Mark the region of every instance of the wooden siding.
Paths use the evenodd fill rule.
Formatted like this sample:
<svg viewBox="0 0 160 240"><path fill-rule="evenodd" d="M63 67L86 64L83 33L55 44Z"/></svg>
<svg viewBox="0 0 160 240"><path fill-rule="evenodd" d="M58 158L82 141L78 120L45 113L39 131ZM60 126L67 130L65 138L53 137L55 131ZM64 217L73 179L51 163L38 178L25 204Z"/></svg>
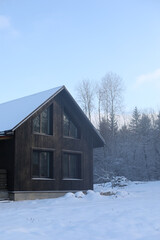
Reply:
<svg viewBox="0 0 160 240"><path fill-rule="evenodd" d="M1 140L0 143L0 169L4 169L6 171L7 181L7 186L8 190L14 190L14 138L12 137L11 139ZM3 177L4 179L4 174Z"/></svg>
<svg viewBox="0 0 160 240"><path fill-rule="evenodd" d="M21 126L15 130L15 166L14 173L15 171L14 191L40 191L63 190L85 190L93 188L93 134L92 130L88 126L88 122L86 125L86 120L70 97L66 92L67 91L62 91L53 99L44 106L30 118L25 122ZM32 153L33 149L38 149L49 150L53 151L54 157L54 179L32 179ZM78 180L63 180L62 171L62 157L63 151L76 152L81 152L82 160L81 158L82 170L82 179ZM32 127L33 118L38 114L42 112L48 106L53 103L53 135L37 134L33 134ZM80 129L81 133L81 139L76 139L63 137L63 113L64 107L74 120Z"/></svg>
<svg viewBox="0 0 160 240"><path fill-rule="evenodd" d="M4 169L0 169L0 190L6 190L7 188L7 171Z"/></svg>

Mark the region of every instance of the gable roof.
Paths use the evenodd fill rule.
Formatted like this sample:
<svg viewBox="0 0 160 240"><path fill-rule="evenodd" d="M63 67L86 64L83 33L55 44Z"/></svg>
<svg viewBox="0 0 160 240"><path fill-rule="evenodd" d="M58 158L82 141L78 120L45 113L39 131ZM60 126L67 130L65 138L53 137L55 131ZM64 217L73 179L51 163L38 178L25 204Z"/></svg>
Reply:
<svg viewBox="0 0 160 240"><path fill-rule="evenodd" d="M5 131L6 132L14 131L17 128L30 117L38 110L49 101L53 98L64 89L74 102L81 112L93 131L95 137L98 144L97 146L102 146L106 143L105 142L103 138L100 134L95 128L87 117L74 99L65 87L66 86L62 86L54 88L45 91L28 96L14 100L4 103L0 104L0 135L5 135Z"/></svg>
<svg viewBox="0 0 160 240"><path fill-rule="evenodd" d="M45 91L35 94L21 98L4 103L0 104L0 133L3 132L13 130L17 128L22 122L30 117L37 110L54 96L58 94L63 88L64 90L64 86L59 87L55 88Z"/></svg>

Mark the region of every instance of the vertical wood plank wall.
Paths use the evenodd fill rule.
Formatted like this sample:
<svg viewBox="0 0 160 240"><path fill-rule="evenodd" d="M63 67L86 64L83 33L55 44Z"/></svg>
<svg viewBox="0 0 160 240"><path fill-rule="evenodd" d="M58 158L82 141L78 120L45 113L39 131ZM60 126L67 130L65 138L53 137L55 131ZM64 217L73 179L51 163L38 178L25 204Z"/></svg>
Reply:
<svg viewBox="0 0 160 240"><path fill-rule="evenodd" d="M7 188L10 190L14 190L14 138L6 140L0 140L0 169L2 169L6 170L7 180Z"/></svg>

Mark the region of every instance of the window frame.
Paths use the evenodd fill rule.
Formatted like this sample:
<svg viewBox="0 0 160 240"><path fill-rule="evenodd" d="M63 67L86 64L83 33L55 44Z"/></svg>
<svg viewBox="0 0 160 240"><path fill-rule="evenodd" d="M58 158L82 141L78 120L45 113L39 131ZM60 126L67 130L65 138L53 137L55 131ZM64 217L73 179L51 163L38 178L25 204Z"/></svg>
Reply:
<svg viewBox="0 0 160 240"><path fill-rule="evenodd" d="M54 163L55 165L54 156L54 149L42 148L34 148L32 149L31 166L31 176L32 180L54 180L55 168ZM43 153L41 152L46 152L50 154L49 161L49 177L45 176L42 176L41 173L41 165L40 161L41 161L40 153ZM34 152L38 152L38 163L39 175L37 176L33 175L33 164ZM51 163L51 167L50 165Z"/></svg>
<svg viewBox="0 0 160 240"><path fill-rule="evenodd" d="M62 123L63 121L62 131L63 129L63 136L64 138L68 138L78 140L82 139L81 138L81 133L80 128L76 122L64 107L63 112L62 121L63 119ZM69 123L69 128L68 130L69 134L67 135L65 135L64 124L64 119L65 115L67 119L68 117ZM74 126L75 127L77 132L77 136L76 137L71 134L71 126Z"/></svg>
<svg viewBox="0 0 160 240"><path fill-rule="evenodd" d="M62 153L62 180L83 180L82 173L83 173L82 170L82 152L78 151L63 150ZM79 171L81 171L77 174L80 176L74 177L69 174L66 178L66 176L64 176L64 171L63 167L64 163L63 160L64 162L64 154L68 154L69 156L72 155L77 155L79 159L76 160L79 161L80 161L79 166L78 172ZM69 166L68 167L69 169Z"/></svg>
<svg viewBox="0 0 160 240"><path fill-rule="evenodd" d="M49 136L53 135L53 104L50 104L49 106L43 109L43 111L42 111L33 118L32 123L32 130L33 134L45 135ZM43 115L43 114L46 109L48 112L48 118L49 116L48 120L49 128L48 126L49 130L49 133L46 133L42 131L43 119L42 121ZM38 116L39 118L39 131L35 131L34 128L34 121Z"/></svg>

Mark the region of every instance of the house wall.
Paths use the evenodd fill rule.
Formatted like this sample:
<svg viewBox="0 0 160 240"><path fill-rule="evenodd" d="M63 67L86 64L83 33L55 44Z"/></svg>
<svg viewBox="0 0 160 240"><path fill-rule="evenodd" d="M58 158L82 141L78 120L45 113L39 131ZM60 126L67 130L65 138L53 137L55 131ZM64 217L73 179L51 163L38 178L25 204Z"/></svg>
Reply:
<svg viewBox="0 0 160 240"><path fill-rule="evenodd" d="M5 169L7 172L7 187L9 190L13 190L14 188L14 137L10 138L12 139L2 140L0 140L0 169Z"/></svg>
<svg viewBox="0 0 160 240"><path fill-rule="evenodd" d="M93 142L91 129L88 127L88 123L86 123L86 120L68 94L64 90L53 99L44 106L41 109L15 130L15 172L14 191L35 191L78 190L85 190L93 188ZM54 151L54 179L32 179L32 175L31 171L32 165L32 155L33 149L48 149ZM82 179L78 180L62 180L62 155L63 151L76 152L81 153L82 171ZM32 122L34 117L41 112L51 104L53 104L53 135L33 134L32 127ZM68 112L74 119L74 120L78 125L81 130L81 139L75 139L63 137L63 111L64 107Z"/></svg>

